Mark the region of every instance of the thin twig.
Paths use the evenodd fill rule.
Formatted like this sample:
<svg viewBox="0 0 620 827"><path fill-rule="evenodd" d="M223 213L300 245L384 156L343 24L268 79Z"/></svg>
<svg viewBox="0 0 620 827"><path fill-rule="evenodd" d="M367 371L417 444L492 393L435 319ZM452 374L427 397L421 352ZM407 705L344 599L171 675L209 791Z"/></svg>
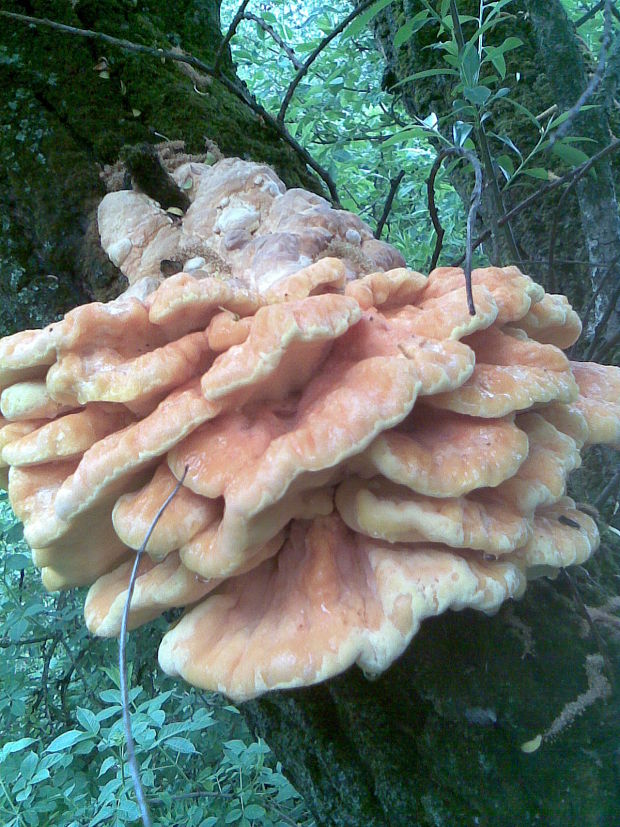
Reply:
<svg viewBox="0 0 620 827"><path fill-rule="evenodd" d="M274 41L285 53L293 65L298 70L302 68L303 63L296 55L294 51L278 34L267 22L255 14L246 12L244 15L244 19L255 22L256 24L271 36Z"/></svg>
<svg viewBox="0 0 620 827"><path fill-rule="evenodd" d="M471 196L467 224L465 263L464 270L469 313L473 316L476 312L474 302L471 282L472 256L473 251L472 242L473 231L482 195L482 189L483 177L480 162L473 152L459 147L449 147L442 150L438 155L431 170L427 183L428 205L431 219L437 235L437 240L431 264L431 270L435 267L440 254L444 233L439 220L434 198L434 185L436 176L445 157L456 156L466 159L472 166L475 174L475 184Z"/></svg>
<svg viewBox="0 0 620 827"><path fill-rule="evenodd" d="M339 206L339 198L335 184L328 171L319 164L307 150L296 141L283 124L260 105L242 88L221 72L216 74L213 68L191 55L147 46L111 36L101 32L77 28L43 18L36 18L25 15L0 10L0 15L37 26L43 26L69 34L102 41L130 52L136 52L187 64L213 77L275 130L281 137L321 179L325 184L335 206Z"/></svg>
<svg viewBox="0 0 620 827"><path fill-rule="evenodd" d="M220 65L227 47L229 43L234 35L239 24L244 17L245 10L250 1L251 0L242 0L242 2L230 25L226 34L220 45L216 54L213 70L215 74L218 74L220 70Z"/></svg>
<svg viewBox="0 0 620 827"><path fill-rule="evenodd" d="M574 120L582 108L592 96L598 87L602 79L606 64L608 48L611 42L612 10L612 0L604 0L604 28L599 55L598 65L587 86L569 112L566 119L551 136L548 147L550 151L554 144L568 134Z"/></svg>
<svg viewBox="0 0 620 827"><path fill-rule="evenodd" d="M378 222L373 236L378 240L381 236L382 232L390 213L397 190L405 174L404 170L401 170L395 178L390 180L390 188L384 207L382 214Z"/></svg>
<svg viewBox="0 0 620 827"><path fill-rule="evenodd" d="M376 2L376 0L364 0L326 36L312 52L306 60L289 85L286 92L276 119L280 124L284 124L284 119L289 105L299 84L308 71L310 67L319 55L329 44L338 35L360 14Z"/></svg>
<svg viewBox="0 0 620 827"><path fill-rule="evenodd" d="M537 190L506 213L499 219L498 223L501 227L505 222L513 218L539 200L560 187L576 178L581 178L599 161L608 155L620 149L620 139L616 139L585 162L564 175ZM474 250L488 239L491 235L491 230L487 230L475 239L472 246ZM455 262L454 267L459 265L464 261L464 256Z"/></svg>
<svg viewBox="0 0 620 827"><path fill-rule="evenodd" d="M605 0L601 0L597 4L575 21L574 25L576 29L580 28L584 24L593 17L601 10L605 7ZM611 9L612 14L620 21L620 13L615 6L615 3L612 2Z"/></svg>
<svg viewBox="0 0 620 827"><path fill-rule="evenodd" d="M602 490L594 503L595 508L600 510L606 503L611 494L614 492L620 482L620 469L618 469L607 484Z"/></svg>
<svg viewBox="0 0 620 827"><path fill-rule="evenodd" d="M504 228L504 235L508 249L517 264L520 264L520 256L512 228L509 221L499 224L499 219L506 214L502 196L497 179L489 145L483 123L476 109L474 129L477 144L481 154L487 179L489 185L494 208L491 212L489 217L497 244L499 244L499 232L500 226ZM466 47L456 0L450 0L450 8L454 29L455 40L458 46L460 59L463 59Z"/></svg>
<svg viewBox="0 0 620 827"><path fill-rule="evenodd" d="M181 488L188 470L186 465L183 475L158 511L141 546L137 551L133 568L128 585L127 595L122 618L119 641L119 663L122 716L126 738L127 758L144 827L152 827L152 822L145 794L135 753L135 747L132 732L127 672L126 653L127 628L131 601L141 557L158 522L167 507Z"/></svg>
<svg viewBox="0 0 620 827"><path fill-rule="evenodd" d="M187 800L193 800L208 797L214 797L226 799L232 799L237 798L237 793L226 793L220 790L215 791L199 791L187 793L175 794L170 796L170 800L176 801ZM153 806L160 806L168 804L169 799L165 799L158 796L149 796L148 799L149 804Z"/></svg>

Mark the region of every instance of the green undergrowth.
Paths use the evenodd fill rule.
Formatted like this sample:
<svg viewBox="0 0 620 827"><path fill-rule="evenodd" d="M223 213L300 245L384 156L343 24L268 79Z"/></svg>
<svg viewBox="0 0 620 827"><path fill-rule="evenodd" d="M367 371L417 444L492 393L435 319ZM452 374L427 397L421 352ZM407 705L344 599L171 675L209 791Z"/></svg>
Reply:
<svg viewBox="0 0 620 827"><path fill-rule="evenodd" d="M96 827L116 827L140 823L126 758L117 666L117 642L90 638L82 619L83 589L52 596L44 592L23 539L22 528L9 507L5 492L0 492L0 823L6 827ZM128 649L131 677L132 722L138 761L155 826L211 827L230 824L242 827L299 825L309 827L313 824L299 796L281 772L265 742L252 736L238 711L217 694L192 689L161 674L153 656L165 625L163 620L130 635Z"/></svg>

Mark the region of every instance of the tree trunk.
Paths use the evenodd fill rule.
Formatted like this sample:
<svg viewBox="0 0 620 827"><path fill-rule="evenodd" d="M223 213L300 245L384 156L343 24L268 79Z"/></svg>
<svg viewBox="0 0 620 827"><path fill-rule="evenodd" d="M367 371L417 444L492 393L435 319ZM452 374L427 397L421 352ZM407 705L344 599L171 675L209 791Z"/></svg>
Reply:
<svg viewBox="0 0 620 827"><path fill-rule="evenodd" d="M586 710L583 693L588 689L585 660L597 650L565 584L560 588L541 582L531 585L522 603L504 607L494 619L469 610L426 621L404 656L376 681L369 682L356 667L324 684L307 689L273 693L240 708L247 721L266 739L320 824L336 827L434 827L438 825L498 827L541 823L551 827L614 825L620 802L620 766L617 749L620 726L617 699L607 705L602 697ZM539 750L529 755L520 746L551 729L564 707L572 703L585 710L572 726L545 740ZM579 581L587 603L610 600L617 561L604 560L609 584L606 589ZM618 640L610 653L616 684L620 678Z"/></svg>
<svg viewBox="0 0 620 827"><path fill-rule="evenodd" d="M404 657L378 681L368 682L356 668L319 687L273 694L242 706L242 715L268 742L321 825L381 826L546 824L550 827L612 825L620 808L620 721L616 709L598 700L566 731L533 754L522 753L520 744L549 729L565 704L577 703L587 688L586 658L597 650L567 591L539 583L518 607L506 607L492 620L469 611L428 621ZM288 185L319 189L301 161L257 117L217 83L189 75L177 65L56 32L4 20L0 36L0 109L4 131L0 148L0 201L4 234L0 240L1 332L44 324L73 305L119 292L119 273L100 252L92 213L104 192L101 168L116 161L123 144L183 139L189 152L203 152L205 137L215 141L224 153L269 162ZM114 0L16 3L0 0L0 7L169 49L173 44L211 63L220 41L218 0L153 0L135 5ZM609 550L597 561L597 585L585 579L581 585L586 602L601 606L613 596L618 555ZM522 216L522 244L538 259L547 232ZM610 639L616 681L620 681L617 639ZM441 98L440 85L430 91Z"/></svg>
<svg viewBox="0 0 620 827"><path fill-rule="evenodd" d="M0 30L0 212L3 230L0 239L0 334L43 325L71 307L93 298L106 299L119 292L119 273L100 250L93 212L106 190L100 174L104 166L116 163L122 146L182 139L189 153L205 152L205 139L214 140L223 153L269 162L288 185L320 189L290 148L247 107L221 85L178 63L123 51L103 43L3 18ZM132 3L109 0L12 2L0 0L0 8L81 28L95 30L150 46L170 49L176 46L211 64L221 42L218 0ZM228 52L223 65L232 78L234 71Z"/></svg>

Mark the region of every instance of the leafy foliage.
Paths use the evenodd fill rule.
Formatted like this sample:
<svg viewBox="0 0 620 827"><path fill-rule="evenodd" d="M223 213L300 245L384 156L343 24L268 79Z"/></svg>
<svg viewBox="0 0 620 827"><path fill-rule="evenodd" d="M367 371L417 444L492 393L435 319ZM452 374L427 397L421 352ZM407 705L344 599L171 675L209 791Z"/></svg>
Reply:
<svg viewBox="0 0 620 827"><path fill-rule="evenodd" d="M378 2L353 22L321 54L299 85L287 111L286 122L291 132L329 171L336 181L343 207L359 214L374 230L382 213L392 180L404 169L405 176L398 189L383 237L399 248L410 266L423 271L428 268L434 246L434 235L428 219L426 184L436 153L423 129L403 139L391 140L409 119L399 102L382 90L383 65L369 26L372 18L387 2ZM243 21L231 43L232 53L239 74L268 111L277 114L286 90L298 70L266 31L253 21ZM298 2L268 3L261 16L294 51L299 60L304 61L345 15L342 4L302 4ZM460 199L443 173L438 177L437 200L439 214L447 235L446 258L459 258L464 248L466 215ZM238 7L236 0L225 0L222 4L222 25L225 30Z"/></svg>
<svg viewBox="0 0 620 827"><path fill-rule="evenodd" d="M43 594L20 530L3 491L0 497L1 556L0 591L0 711L3 727L0 749L0 822L7 827L35 827L52 824L62 827L120 826L137 823L139 815L126 762L124 733L121 718L116 642L90 639L82 620L83 592L70 592L57 597ZM130 635L129 654L135 684L130 693L134 739L143 782L156 824L207 827L222 825L281 827L289 824L312 825L300 798L274 762L266 743L251 736L238 712L215 694L188 689L162 675L152 661L158 633L153 627Z"/></svg>

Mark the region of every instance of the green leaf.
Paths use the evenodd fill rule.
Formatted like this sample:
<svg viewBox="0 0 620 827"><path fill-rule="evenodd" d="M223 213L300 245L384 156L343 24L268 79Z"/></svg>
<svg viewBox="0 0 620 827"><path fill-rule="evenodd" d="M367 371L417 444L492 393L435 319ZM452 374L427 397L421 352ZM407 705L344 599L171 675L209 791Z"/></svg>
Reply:
<svg viewBox="0 0 620 827"><path fill-rule="evenodd" d="M425 140L428 136L428 129L421 126L415 126L397 133L393 135L382 144L382 147L389 147L399 143L406 142L411 139L420 138Z"/></svg>
<svg viewBox="0 0 620 827"><path fill-rule="evenodd" d="M244 812L246 819L259 819L263 817L266 813L265 808L260 805L256 804L250 804L245 807Z"/></svg>
<svg viewBox="0 0 620 827"><path fill-rule="evenodd" d="M85 733L79 730L68 730L53 740L47 748L45 752L59 752L69 749L74 745L85 738Z"/></svg>
<svg viewBox="0 0 620 827"><path fill-rule="evenodd" d="M475 87L478 81L480 66L480 62L478 52L476 48L472 46L467 46L461 57L461 69L464 85L467 87Z"/></svg>
<svg viewBox="0 0 620 827"><path fill-rule="evenodd" d="M116 758L113 756L108 756L103 762L98 773L98 777L100 777L116 765Z"/></svg>
<svg viewBox="0 0 620 827"><path fill-rule="evenodd" d="M503 154L499 156L495 159L496 164L499 166L508 181L514 174L514 165L511 159L508 155Z"/></svg>
<svg viewBox="0 0 620 827"><path fill-rule="evenodd" d="M238 808L234 808L228 812L225 818L225 824L231 824L240 819L242 815L242 811Z"/></svg>
<svg viewBox="0 0 620 827"><path fill-rule="evenodd" d="M531 177L547 181L549 180L548 170L536 167L524 170L523 169L523 173Z"/></svg>
<svg viewBox="0 0 620 827"><path fill-rule="evenodd" d="M473 125L459 120L453 125L453 138L454 142L457 146L462 147L473 130Z"/></svg>
<svg viewBox="0 0 620 827"><path fill-rule="evenodd" d="M36 739L27 737L14 741L10 741L4 744L0 750L0 763L4 762L9 755L20 751L34 743Z"/></svg>
<svg viewBox="0 0 620 827"><path fill-rule="evenodd" d="M571 110L569 110L564 112L552 120L548 125L548 129L555 129L567 120L571 114ZM596 105L583 105L579 111L581 113L585 111L597 108L599 107Z"/></svg>
<svg viewBox="0 0 620 827"><path fill-rule="evenodd" d="M502 53L496 50L494 53L490 55L490 59L494 67L502 80L505 78L507 69L505 59Z"/></svg>
<svg viewBox="0 0 620 827"><path fill-rule="evenodd" d="M4 539L6 543L12 545L20 542L23 538L23 525L19 522L15 522L4 534Z"/></svg>
<svg viewBox="0 0 620 827"><path fill-rule="evenodd" d="M404 78L392 87L390 88L396 88L408 82L429 77L441 75L458 77L458 72L453 69L441 68L443 69L429 69L420 71Z"/></svg>
<svg viewBox="0 0 620 827"><path fill-rule="evenodd" d="M490 90L484 86L475 86L473 87L465 87L463 91L464 97L471 103L478 106L482 105L487 101L491 94Z"/></svg>
<svg viewBox="0 0 620 827"><path fill-rule="evenodd" d="M183 754L193 754L198 752L192 742L185 738L174 736L165 741L165 747Z"/></svg>
<svg viewBox="0 0 620 827"><path fill-rule="evenodd" d="M79 723L85 730L94 734L98 733L100 728L100 724L95 714L91 710L77 706L76 712L76 716Z"/></svg>
<svg viewBox="0 0 620 827"><path fill-rule="evenodd" d="M573 166L577 166L583 163L589 159L589 157L586 153L579 149L563 142L558 142L553 145L552 150L553 154L559 157L560 159Z"/></svg>
<svg viewBox="0 0 620 827"><path fill-rule="evenodd" d="M393 0L379 0L368 9L355 18L344 31L342 37L345 38L355 37L367 27L370 22L376 15L390 4Z"/></svg>
<svg viewBox="0 0 620 827"><path fill-rule="evenodd" d="M393 42L394 48L398 49L414 34L420 30L426 23L430 21L430 18L427 10L422 10L401 27L397 31Z"/></svg>
<svg viewBox="0 0 620 827"><path fill-rule="evenodd" d="M515 152L518 157L522 160L522 154L518 148L514 143L508 136L505 136L492 132L487 133L501 142Z"/></svg>
<svg viewBox="0 0 620 827"><path fill-rule="evenodd" d="M16 554L6 557L6 565L7 571L18 571L23 570L29 567L31 563L30 557L24 554Z"/></svg>

